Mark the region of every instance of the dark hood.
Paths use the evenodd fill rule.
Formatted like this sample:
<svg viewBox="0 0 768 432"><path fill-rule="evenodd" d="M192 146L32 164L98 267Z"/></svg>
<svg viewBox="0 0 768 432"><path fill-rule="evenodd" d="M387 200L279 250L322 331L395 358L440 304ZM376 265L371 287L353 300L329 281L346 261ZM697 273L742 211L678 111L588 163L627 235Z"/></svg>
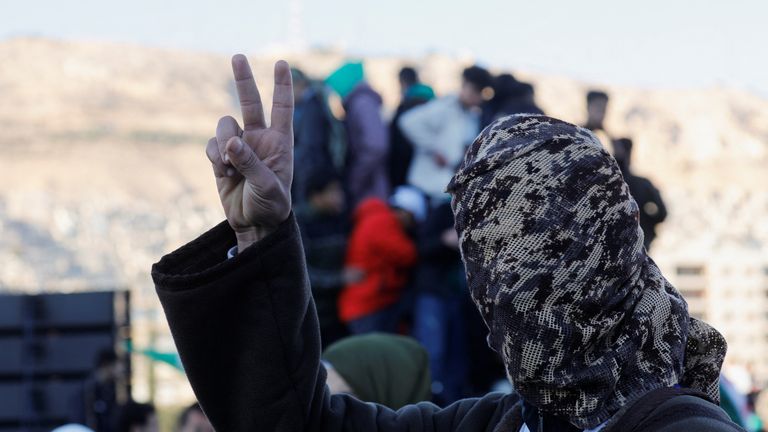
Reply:
<svg viewBox="0 0 768 432"><path fill-rule="evenodd" d="M646 253L638 220L638 206L630 195L617 164L590 131L541 115L518 115L501 118L484 130L471 146L449 187L471 294L490 330L489 343L504 359L507 375L518 393L545 413L560 416L579 428L595 427L617 412L621 406L652 389L680 385L702 390L717 400L718 373L725 353L725 341L714 329L689 317L686 303Z"/></svg>

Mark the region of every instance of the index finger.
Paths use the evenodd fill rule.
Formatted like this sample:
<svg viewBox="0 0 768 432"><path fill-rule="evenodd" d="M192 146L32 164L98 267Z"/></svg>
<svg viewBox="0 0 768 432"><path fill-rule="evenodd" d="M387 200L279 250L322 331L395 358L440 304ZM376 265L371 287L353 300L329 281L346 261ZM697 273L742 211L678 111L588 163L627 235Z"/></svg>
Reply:
<svg viewBox="0 0 768 432"><path fill-rule="evenodd" d="M243 126L246 131L254 129L266 128L266 126L262 103L259 92L250 67L246 57L240 53L232 57L232 67L243 119Z"/></svg>

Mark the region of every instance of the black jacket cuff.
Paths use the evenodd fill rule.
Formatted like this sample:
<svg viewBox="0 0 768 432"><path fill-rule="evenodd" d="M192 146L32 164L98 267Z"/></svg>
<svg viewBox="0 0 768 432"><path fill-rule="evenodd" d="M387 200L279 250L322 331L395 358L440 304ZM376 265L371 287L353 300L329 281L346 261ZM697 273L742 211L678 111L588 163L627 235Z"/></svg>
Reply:
<svg viewBox="0 0 768 432"><path fill-rule="evenodd" d="M234 232L226 220L220 223L191 242L164 257L152 266L152 277L158 289L171 290L175 291L193 289L217 279L223 275L246 266L251 267L256 265L262 270L272 274L271 270L279 262L271 263L268 252L281 242L298 236L298 229L292 212L289 217L265 238L238 253L234 258L227 259L227 252L237 241Z"/></svg>

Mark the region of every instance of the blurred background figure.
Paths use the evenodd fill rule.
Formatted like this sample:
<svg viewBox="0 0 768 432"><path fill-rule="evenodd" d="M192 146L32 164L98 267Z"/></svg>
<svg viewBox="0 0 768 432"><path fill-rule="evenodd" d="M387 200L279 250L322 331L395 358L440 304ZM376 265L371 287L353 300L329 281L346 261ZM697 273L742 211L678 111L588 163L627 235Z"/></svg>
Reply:
<svg viewBox="0 0 768 432"><path fill-rule="evenodd" d="M430 400L430 372L427 352L418 342L411 338L403 336L378 333L372 333L365 335L348 337L328 347L323 354L323 360L328 372L328 384L332 394L348 393L363 401L382 404L393 409L398 409L406 405Z"/></svg>
<svg viewBox="0 0 768 432"><path fill-rule="evenodd" d="M405 66L399 71L398 76L398 81L400 86L401 94L404 99L411 87L421 82L419 78L418 73L415 68L409 66Z"/></svg>
<svg viewBox="0 0 768 432"><path fill-rule="evenodd" d="M176 429L176 432L215 432L213 428L198 403L194 403L182 411L179 417Z"/></svg>
<svg viewBox="0 0 768 432"><path fill-rule="evenodd" d="M393 333L397 331L400 315L399 301L410 276L410 272L417 260L417 250L412 234L426 216L427 206L423 195L413 187L399 187L388 203L376 198L369 198L362 202L354 212L353 225L346 256L347 272L359 272L359 279L354 282L348 282L341 294L338 305L340 317L354 335L378 331Z"/></svg>
<svg viewBox="0 0 768 432"><path fill-rule="evenodd" d="M640 225L644 234L644 243L647 250L650 250L651 245L656 236L656 227L666 219L667 215L667 210L663 200L659 191L649 179L639 176L633 174L631 168L631 159L633 144L632 140L628 138L620 138L613 141L614 156L621 169L624 179L628 186L631 194L639 206L640 216Z"/></svg>
<svg viewBox="0 0 768 432"><path fill-rule="evenodd" d="M319 320L323 347L334 342L347 334L346 328L338 318L337 302L340 292L346 283L354 283L362 276L361 272L344 271L344 266L349 230L348 214L346 210L344 190L340 178L332 167L317 166L305 183L305 202L294 208L302 236L308 272Z"/></svg>
<svg viewBox="0 0 768 432"><path fill-rule="evenodd" d="M492 76L488 71L478 66L472 66L463 71L461 88L458 95L452 95L433 100L421 106L411 109L400 117L398 124L404 135L413 143L414 151L413 161L408 174L408 183L421 189L432 199L442 200L447 196L444 190L454 173L464 154L465 148L476 138L480 128L480 107L484 100L484 90L492 86Z"/></svg>
<svg viewBox="0 0 768 432"><path fill-rule="evenodd" d="M611 140L611 136L607 131L604 123L607 111L609 100L608 94L602 91L596 90L591 90L586 94L587 114L587 119L584 127L594 133L606 149Z"/></svg>
<svg viewBox="0 0 768 432"><path fill-rule="evenodd" d="M331 120L329 110L326 105L322 87L315 84L299 69L292 68L291 73L294 86L294 158L296 167L292 189L292 198L294 203L301 203L304 199L303 193L307 174L313 172L318 167L329 169L334 167L330 146L331 136Z"/></svg>
<svg viewBox="0 0 768 432"><path fill-rule="evenodd" d="M466 383L469 358L466 341L467 337L465 314L465 304L469 302L463 263L459 251L459 240L454 225L453 213L449 202L445 201L432 210L421 228L419 238L419 261L414 278L414 286L415 296L413 320L413 335L426 349L429 355L433 381L432 389L436 403L445 405L461 398L466 394Z"/></svg>
<svg viewBox="0 0 768 432"><path fill-rule="evenodd" d="M406 184L408 179L408 175L413 157L414 149L413 143L403 134L399 126L399 122L402 115L409 110L432 100L435 96L433 89L427 85L421 83L416 70L410 67L404 67L399 74L402 98L390 123L389 175L390 183L393 189Z"/></svg>
<svg viewBox="0 0 768 432"><path fill-rule="evenodd" d="M607 108L609 100L609 96L605 92L597 90L592 90L587 93L586 99L587 105L587 120L584 127L592 131L605 130L604 123L605 117L607 112Z"/></svg>
<svg viewBox="0 0 768 432"><path fill-rule="evenodd" d="M150 404L145 404L133 402L129 402L126 406L122 407L119 418L117 432L159 432L158 422L154 406Z"/></svg>
<svg viewBox="0 0 768 432"><path fill-rule="evenodd" d="M387 162L389 141L387 128L382 119L382 97L365 81L363 63L346 63L327 77L325 83L341 97L345 113L345 121L348 145L346 162L345 183L348 189L352 209L365 198L374 197L385 199L389 194L390 188L387 173Z"/></svg>
<svg viewBox="0 0 768 432"><path fill-rule="evenodd" d="M80 391L73 398L73 408L70 420L76 423L84 424L98 432L111 432L116 430L117 422L117 417L119 413L116 387L118 379L124 374L124 369L116 354L114 349L103 349L97 356L94 370L90 376L84 383Z"/></svg>
<svg viewBox="0 0 768 432"><path fill-rule="evenodd" d="M493 97L485 104L483 114L483 127L501 117L513 114L545 114L536 104L535 99L534 88L531 84L519 81L511 74L506 73L496 76L493 81Z"/></svg>

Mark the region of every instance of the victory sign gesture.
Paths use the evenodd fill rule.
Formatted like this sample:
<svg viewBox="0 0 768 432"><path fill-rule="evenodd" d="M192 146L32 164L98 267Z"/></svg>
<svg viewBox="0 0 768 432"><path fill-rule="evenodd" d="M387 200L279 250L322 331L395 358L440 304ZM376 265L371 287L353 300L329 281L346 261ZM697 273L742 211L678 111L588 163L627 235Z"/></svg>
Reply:
<svg viewBox="0 0 768 432"><path fill-rule="evenodd" d="M275 63L273 102L270 127L266 126L261 98L250 67L245 56L239 54L232 57L232 67L243 119L243 127L231 116L222 117L218 123L215 136L208 141L206 153L212 163L220 198L227 220L236 234L239 252L263 238L289 217L291 209L291 197L290 192L293 173L293 90L289 66L284 60Z"/></svg>

